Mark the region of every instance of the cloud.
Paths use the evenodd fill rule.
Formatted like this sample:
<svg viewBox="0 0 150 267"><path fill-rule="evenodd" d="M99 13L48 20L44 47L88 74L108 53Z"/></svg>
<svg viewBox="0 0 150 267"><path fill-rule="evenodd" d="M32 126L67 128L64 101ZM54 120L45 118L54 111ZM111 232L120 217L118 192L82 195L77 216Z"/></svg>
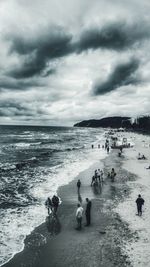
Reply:
<svg viewBox="0 0 150 267"><path fill-rule="evenodd" d="M93 91L94 95L101 95L106 94L109 92L113 91L122 86L131 85L138 83L139 81L135 74L135 73L139 66L139 61L136 59L131 58L133 59L128 62L119 64L116 66L115 67L109 75L107 79L103 82L97 82L94 86Z"/></svg>
<svg viewBox="0 0 150 267"><path fill-rule="evenodd" d="M30 37L29 39L25 37L19 36L10 36L6 38L11 42L9 54L16 53L20 58L20 66L14 66L14 69L8 72L8 75L18 79L23 78L28 78L33 76L39 74L48 67L48 71L46 73L52 74L54 71L53 69L49 70L48 62L57 58L60 58L70 53L71 48L70 43L72 36L68 33L61 27L57 26L53 26L52 28L46 29L39 35Z"/></svg>
<svg viewBox="0 0 150 267"><path fill-rule="evenodd" d="M49 67L50 62L56 60L73 53L80 53L87 50L92 49L94 50L99 49L104 49L122 51L131 47L133 44L141 42L142 40L150 37L150 32L149 28L147 24L141 24L144 26L139 28L139 24L134 24L129 25L123 21L122 22L110 22L102 27L92 27L86 30L85 29L75 37L64 28L59 26L54 25L40 30L40 34L36 32L35 36L29 36L13 35L7 36L7 39L10 43L10 54L17 54L19 58L19 64L12 67L14 68L7 73L11 76L17 79L26 78L32 77L39 74L45 76L51 75L55 73L56 69ZM47 74L43 74L44 71Z"/></svg>
<svg viewBox="0 0 150 267"><path fill-rule="evenodd" d="M130 48L133 44L138 43L145 39L149 38L150 36L149 24L146 23L142 21L137 23L128 24L127 22L123 21L117 21L115 22L110 22L106 24L102 27L95 26L85 30L81 33L77 46L78 51L81 52L88 49L96 49L101 48L106 49L110 49L119 51Z"/></svg>
<svg viewBox="0 0 150 267"><path fill-rule="evenodd" d="M12 116L10 117L17 116L22 116L33 117L38 115L39 116L44 115L45 113L42 108L38 106L38 104L35 106L32 105L31 102L25 103L20 103L16 100L12 99L6 100L0 100L0 117L5 116Z"/></svg>
<svg viewBox="0 0 150 267"><path fill-rule="evenodd" d="M0 91L5 90L3 89L10 90L26 90L30 88L31 89L33 87L37 87L37 88L42 86L44 85L41 81L33 79L31 80L32 79L24 80L17 80L13 78L4 76L1 76L0 79Z"/></svg>
<svg viewBox="0 0 150 267"><path fill-rule="evenodd" d="M150 42L150 28L149 5L147 0L140 1L134 0L119 1L103 0L85 0L81 1L65 0L60 1L39 0L35 1L23 0L0 1L0 23L1 27L0 44L0 93L1 113L0 123L15 123L22 124L27 121L31 124L65 124L71 125L78 120L97 118L107 115L116 115L120 114L130 116L150 111L148 103L150 96L150 58L148 54Z"/></svg>

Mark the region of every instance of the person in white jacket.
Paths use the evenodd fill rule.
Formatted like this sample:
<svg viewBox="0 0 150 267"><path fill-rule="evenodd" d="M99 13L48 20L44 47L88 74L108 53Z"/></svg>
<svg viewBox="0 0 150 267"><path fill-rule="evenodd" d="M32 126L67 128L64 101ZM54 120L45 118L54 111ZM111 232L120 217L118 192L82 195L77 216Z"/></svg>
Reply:
<svg viewBox="0 0 150 267"><path fill-rule="evenodd" d="M84 211L80 204L78 204L77 207L76 214L77 226L76 230L81 230L82 228L82 223L83 211Z"/></svg>

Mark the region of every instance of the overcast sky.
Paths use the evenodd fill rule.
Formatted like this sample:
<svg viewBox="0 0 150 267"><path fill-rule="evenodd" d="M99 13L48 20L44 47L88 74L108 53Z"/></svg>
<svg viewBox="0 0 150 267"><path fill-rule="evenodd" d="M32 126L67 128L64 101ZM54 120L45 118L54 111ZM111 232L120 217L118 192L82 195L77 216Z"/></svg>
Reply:
<svg viewBox="0 0 150 267"><path fill-rule="evenodd" d="M63 125L71 125L82 120L94 118L98 119L105 116L122 115L133 117L150 114L150 14L150 0L144 0L91 0L0 0L0 124Z"/></svg>

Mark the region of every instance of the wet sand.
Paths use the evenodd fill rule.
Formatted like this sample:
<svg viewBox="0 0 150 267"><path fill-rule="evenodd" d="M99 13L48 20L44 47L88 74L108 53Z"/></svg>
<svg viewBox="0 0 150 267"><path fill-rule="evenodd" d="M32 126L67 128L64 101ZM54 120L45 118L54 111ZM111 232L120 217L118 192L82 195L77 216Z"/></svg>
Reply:
<svg viewBox="0 0 150 267"><path fill-rule="evenodd" d="M122 161L126 160L117 156L117 151L113 150L108 157L101 162L98 162L87 170L81 173L70 183L60 188L58 194L62 200L61 206L59 207L57 219L46 218L46 222L35 229L25 240L25 246L23 251L15 255L13 259L3 266L8 267L78 267L86 266L91 267L108 267L119 266L117 267L131 266L128 256L125 250L125 244L137 238L129 229L128 225L122 221L118 214L113 210L117 205L130 195L130 189L126 182L130 180L135 180L136 176L130 173L122 168ZM92 200L92 215L91 213L92 222L90 227L85 227L85 215L83 222L83 227L81 231L75 230L76 224L75 214L78 201L82 202L84 209L86 196ZM104 183L100 186L94 188L90 186L91 178L95 169L103 167L104 169ZM115 169L117 174L114 184L109 180L106 175L108 171L110 171L113 166ZM77 179L80 179L82 184L80 192L78 196L76 185Z"/></svg>

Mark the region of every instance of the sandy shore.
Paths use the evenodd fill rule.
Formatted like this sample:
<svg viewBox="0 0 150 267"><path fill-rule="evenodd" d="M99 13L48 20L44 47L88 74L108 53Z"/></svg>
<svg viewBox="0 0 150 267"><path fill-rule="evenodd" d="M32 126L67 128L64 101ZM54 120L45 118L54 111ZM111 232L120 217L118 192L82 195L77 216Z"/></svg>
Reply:
<svg viewBox="0 0 150 267"><path fill-rule="evenodd" d="M122 158L118 158L117 151L113 150L107 158L102 162L98 162L87 170L81 173L69 184L60 188L58 194L63 200L58 212L58 218L55 222L47 217L45 222L34 230L25 240L25 246L23 251L15 255L13 259L3 266L8 267L66 267L70 266L72 267L83 266L94 267L131 266L128 256L125 251L125 244L136 237L131 233L127 224L123 222L117 213L115 213L114 208L121 202L130 195L130 189L127 184L127 181L136 179L136 176L130 173L122 168ZM82 183L80 199L84 208L85 208L85 198L88 197L92 200L92 223L90 227L85 227L80 231L75 230L76 224L75 216L76 206L78 202L78 196L76 186L77 179L80 179ZM103 167L104 169L105 177L103 185L94 189L90 185L91 178L95 169ZM115 168L117 175L115 182L113 184L106 176L107 172L113 167ZM85 225L85 217L83 223Z"/></svg>

